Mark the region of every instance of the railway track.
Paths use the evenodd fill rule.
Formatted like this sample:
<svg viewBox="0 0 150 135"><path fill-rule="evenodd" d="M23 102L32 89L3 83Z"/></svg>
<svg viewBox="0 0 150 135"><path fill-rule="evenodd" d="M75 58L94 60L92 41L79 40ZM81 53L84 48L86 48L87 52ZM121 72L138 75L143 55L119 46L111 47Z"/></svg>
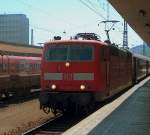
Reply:
<svg viewBox="0 0 150 135"><path fill-rule="evenodd" d="M29 130L26 132L21 134L24 135L59 135L66 131L66 130L70 128L74 125L78 123L80 121L86 117L87 116L78 116L66 114L62 115L64 114L59 114L54 118L53 118L39 126Z"/></svg>
<svg viewBox="0 0 150 135"><path fill-rule="evenodd" d="M53 118L52 118L48 121L42 124L27 131L21 134L22 135L34 135L43 134L41 135L48 134L53 134L58 133L56 134L61 134L62 132L47 131L45 130L44 132L44 130L47 126L53 122L54 122L61 118L62 116L63 118L63 114L59 114L57 115Z"/></svg>
<svg viewBox="0 0 150 135"><path fill-rule="evenodd" d="M84 115L80 114L81 115L74 115L73 112L68 113L63 115L64 114L60 114L56 115L57 116L53 118L39 126L31 129L27 131L24 133L21 134L24 135L59 135L66 131L66 130L70 128L74 125L78 123L80 121L85 118L89 115L91 114L102 107L111 102L123 94L128 90L126 88L125 90L117 94L113 97L109 99L104 101L105 102L101 102L101 104L97 104L93 110L94 111L87 113L89 114Z"/></svg>
<svg viewBox="0 0 150 135"><path fill-rule="evenodd" d="M21 103L24 102L34 99L38 98L39 93L39 89L31 89L31 91L30 95L20 96L16 97L18 96L13 95L8 98L1 99L0 102L0 108L6 107L7 106L11 104Z"/></svg>

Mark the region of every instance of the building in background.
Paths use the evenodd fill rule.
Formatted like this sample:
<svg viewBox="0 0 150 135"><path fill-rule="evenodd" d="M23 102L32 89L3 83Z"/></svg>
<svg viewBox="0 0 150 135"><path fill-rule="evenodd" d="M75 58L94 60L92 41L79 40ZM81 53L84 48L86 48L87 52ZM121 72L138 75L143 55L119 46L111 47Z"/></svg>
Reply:
<svg viewBox="0 0 150 135"><path fill-rule="evenodd" d="M134 47L129 50L134 53L139 54L150 57L150 47L149 47L145 44L141 44L143 45L139 45Z"/></svg>
<svg viewBox="0 0 150 135"><path fill-rule="evenodd" d="M10 42L14 43L29 44L29 19L25 16L27 15L21 14L1 14L0 17L0 41Z"/></svg>

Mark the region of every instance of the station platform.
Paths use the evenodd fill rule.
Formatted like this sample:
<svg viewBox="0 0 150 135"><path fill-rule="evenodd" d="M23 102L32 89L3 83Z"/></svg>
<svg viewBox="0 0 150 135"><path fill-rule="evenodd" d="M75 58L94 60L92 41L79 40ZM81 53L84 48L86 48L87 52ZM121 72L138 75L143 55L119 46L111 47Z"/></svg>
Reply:
<svg viewBox="0 0 150 135"><path fill-rule="evenodd" d="M22 56L33 56L40 57L42 54L42 50L43 48L39 46L30 45L17 43L11 43L3 41L0 41L0 55L14 55L19 56L17 55Z"/></svg>
<svg viewBox="0 0 150 135"><path fill-rule="evenodd" d="M97 111L93 114L92 114L87 118L76 125L64 133L63 135L87 135L85 134L92 135L150 135L150 77L149 77L144 80L138 84L136 85L121 96L112 102L106 105Z"/></svg>

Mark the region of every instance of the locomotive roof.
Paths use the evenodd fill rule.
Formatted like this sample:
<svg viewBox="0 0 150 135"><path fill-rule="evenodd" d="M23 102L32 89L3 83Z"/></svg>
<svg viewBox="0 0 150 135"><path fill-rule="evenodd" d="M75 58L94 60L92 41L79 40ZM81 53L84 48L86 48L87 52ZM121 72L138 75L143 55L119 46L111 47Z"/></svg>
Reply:
<svg viewBox="0 0 150 135"><path fill-rule="evenodd" d="M73 43L89 43L96 44L107 45L107 43L101 41L93 40L52 40L54 41L50 41L45 43L46 45L51 44L55 44L59 43L57 44L62 43L68 43L66 44Z"/></svg>

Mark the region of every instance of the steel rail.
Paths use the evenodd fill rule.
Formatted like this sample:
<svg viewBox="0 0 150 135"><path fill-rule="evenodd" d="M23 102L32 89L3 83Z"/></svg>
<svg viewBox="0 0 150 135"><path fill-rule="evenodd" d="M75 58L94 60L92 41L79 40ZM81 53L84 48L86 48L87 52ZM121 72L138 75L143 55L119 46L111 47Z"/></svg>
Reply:
<svg viewBox="0 0 150 135"><path fill-rule="evenodd" d="M28 131L25 132L20 135L33 135L31 134L39 130L46 125L59 118L63 116L63 114L58 114L53 118L52 118L44 123L38 126L28 130Z"/></svg>

